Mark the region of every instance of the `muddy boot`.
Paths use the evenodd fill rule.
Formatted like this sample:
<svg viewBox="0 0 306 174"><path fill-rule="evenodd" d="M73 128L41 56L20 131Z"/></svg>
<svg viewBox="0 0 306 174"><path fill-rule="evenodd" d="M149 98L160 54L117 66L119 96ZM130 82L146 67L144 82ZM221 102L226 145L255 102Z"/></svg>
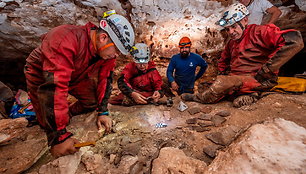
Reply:
<svg viewBox="0 0 306 174"><path fill-rule="evenodd" d="M181 99L185 101L192 101L202 103L201 99L201 95L203 95L199 93L193 94L185 93L181 95Z"/></svg>
<svg viewBox="0 0 306 174"><path fill-rule="evenodd" d="M193 94L185 93L181 95L181 99L185 101L194 101L194 99L195 95Z"/></svg>
<svg viewBox="0 0 306 174"><path fill-rule="evenodd" d="M259 97L257 93L252 93L254 94L247 95L243 95L236 98L233 102L233 106L237 108L241 108L239 107L250 105L256 102L259 98Z"/></svg>
<svg viewBox="0 0 306 174"><path fill-rule="evenodd" d="M213 90L215 89L209 88L208 89L203 92L204 93L198 94L196 96L196 100L201 103L206 104L215 103L221 99L224 95L223 93L218 93Z"/></svg>

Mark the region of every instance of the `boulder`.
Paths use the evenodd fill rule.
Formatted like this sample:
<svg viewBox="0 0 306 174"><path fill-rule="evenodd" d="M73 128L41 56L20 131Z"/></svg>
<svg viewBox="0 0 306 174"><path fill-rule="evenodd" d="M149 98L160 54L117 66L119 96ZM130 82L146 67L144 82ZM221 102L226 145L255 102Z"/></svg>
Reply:
<svg viewBox="0 0 306 174"><path fill-rule="evenodd" d="M166 147L161 149L158 158L153 161L152 174L173 173L177 173L194 174L203 173L200 171L204 171L204 170L206 166L206 163L202 161L186 156L183 151L176 148L170 147Z"/></svg>
<svg viewBox="0 0 306 174"><path fill-rule="evenodd" d="M220 151L217 156L208 169L203 172L206 174L218 174L233 173L237 174L254 173L277 174L282 173L286 174L299 173L306 173L306 146L305 142L306 136L306 129L290 121L278 118L274 120L268 121L262 124L258 124L254 125L242 135L224 151Z"/></svg>
<svg viewBox="0 0 306 174"><path fill-rule="evenodd" d="M5 173L9 174L14 173L20 173L26 170L32 166L47 150L47 138L43 130L39 126L27 127L28 121L24 118L20 118L16 119L4 119L0 120L0 140L1 144L0 153L0 173Z"/></svg>

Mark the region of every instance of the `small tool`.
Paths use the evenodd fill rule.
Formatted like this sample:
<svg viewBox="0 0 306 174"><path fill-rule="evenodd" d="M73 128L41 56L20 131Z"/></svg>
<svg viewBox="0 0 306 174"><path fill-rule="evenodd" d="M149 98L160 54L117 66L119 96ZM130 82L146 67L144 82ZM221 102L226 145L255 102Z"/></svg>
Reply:
<svg viewBox="0 0 306 174"><path fill-rule="evenodd" d="M92 146L92 147L96 145L96 142L92 141L88 141L90 142L86 142L74 144L74 147L78 148L88 146Z"/></svg>

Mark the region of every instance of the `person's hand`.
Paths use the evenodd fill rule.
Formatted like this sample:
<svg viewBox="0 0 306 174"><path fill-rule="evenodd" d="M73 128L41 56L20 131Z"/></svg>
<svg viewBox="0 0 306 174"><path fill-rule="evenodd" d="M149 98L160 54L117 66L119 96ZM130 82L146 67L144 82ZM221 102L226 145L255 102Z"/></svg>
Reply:
<svg viewBox="0 0 306 174"><path fill-rule="evenodd" d="M97 118L97 122L98 130L102 129L102 124L103 126L104 124L105 130L106 133L110 133L112 126L112 119L108 116L104 115L106 116L98 116Z"/></svg>
<svg viewBox="0 0 306 174"><path fill-rule="evenodd" d="M160 95L159 91L155 91L152 96L152 98L154 102L158 102L158 100L159 100L161 95Z"/></svg>
<svg viewBox="0 0 306 174"><path fill-rule="evenodd" d="M73 154L78 151L79 151L79 148L74 147L74 144L80 143L79 142L77 139L73 138L69 138L67 139L63 142L59 144L57 144L51 147L50 151L52 155L53 156L57 158L63 156L71 154Z"/></svg>
<svg viewBox="0 0 306 174"><path fill-rule="evenodd" d="M175 81L174 80L171 84L171 88L176 91L178 91L179 87Z"/></svg>
<svg viewBox="0 0 306 174"><path fill-rule="evenodd" d="M142 95L136 92L132 92L131 96L137 104L147 104L146 97L145 97Z"/></svg>

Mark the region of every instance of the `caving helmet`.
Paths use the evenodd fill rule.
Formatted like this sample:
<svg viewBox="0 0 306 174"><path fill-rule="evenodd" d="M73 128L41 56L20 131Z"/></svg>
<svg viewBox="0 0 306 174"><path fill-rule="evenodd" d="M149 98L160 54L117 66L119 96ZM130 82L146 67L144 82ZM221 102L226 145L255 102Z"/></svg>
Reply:
<svg viewBox="0 0 306 174"><path fill-rule="evenodd" d="M180 48L183 47L190 47L191 45L191 41L189 37L182 37L179 42L179 46Z"/></svg>
<svg viewBox="0 0 306 174"><path fill-rule="evenodd" d="M150 50L148 46L146 44L142 43L136 43L134 47L135 51L134 51L135 53L133 55L133 59L135 63L148 63L150 59Z"/></svg>
<svg viewBox="0 0 306 174"><path fill-rule="evenodd" d="M240 3L236 3L231 5L223 12L223 17L215 23L218 25L222 27L227 27L232 25L241 20L245 17L249 15L249 10L248 12L247 7Z"/></svg>
<svg viewBox="0 0 306 174"><path fill-rule="evenodd" d="M100 28L107 32L110 37L116 46L120 51L122 54L127 55L130 51L133 45L134 45L135 35L134 31L131 25L128 20L124 17L115 13L115 10L111 10L104 13L103 16L102 20L100 20L100 25L99 23Z"/></svg>

